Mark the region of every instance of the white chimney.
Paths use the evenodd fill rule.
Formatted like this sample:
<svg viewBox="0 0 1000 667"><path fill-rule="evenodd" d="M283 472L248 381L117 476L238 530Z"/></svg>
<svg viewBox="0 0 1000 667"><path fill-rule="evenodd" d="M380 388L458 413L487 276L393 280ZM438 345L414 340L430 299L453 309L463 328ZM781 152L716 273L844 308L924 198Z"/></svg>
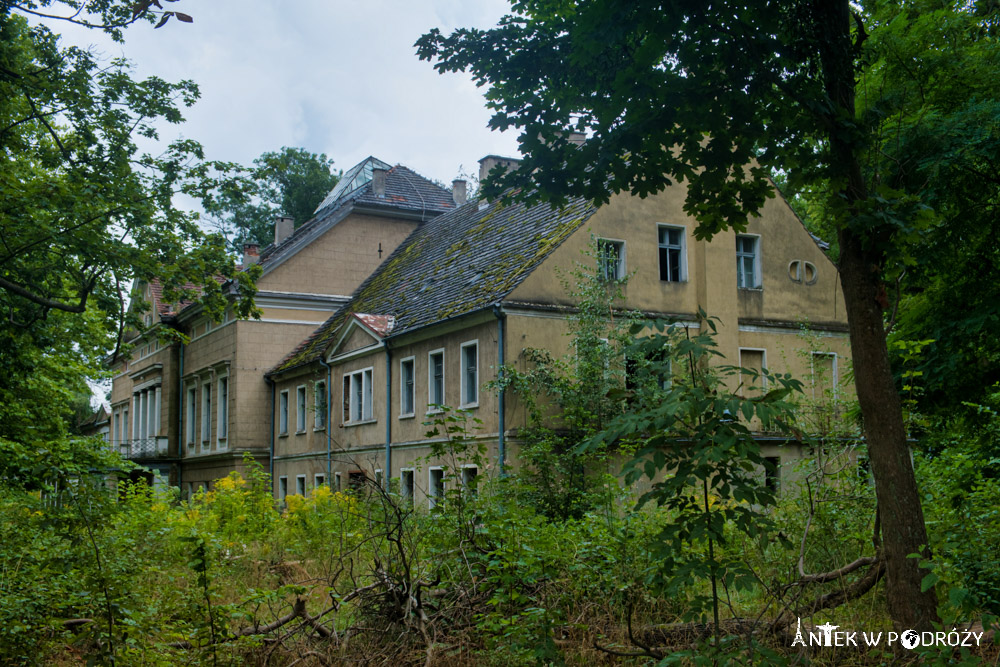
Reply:
<svg viewBox="0 0 1000 667"><path fill-rule="evenodd" d="M494 167L499 165L505 171L509 171L516 170L520 164L520 160L515 158L510 158L494 155L488 155L479 160L480 169L479 176L480 182L484 181Z"/></svg>
<svg viewBox="0 0 1000 667"><path fill-rule="evenodd" d="M293 218L285 216L277 216L275 223L275 231L274 244L277 245L290 236L294 229L294 222Z"/></svg>
<svg viewBox="0 0 1000 667"><path fill-rule="evenodd" d="M386 183L386 179L387 169L377 168L373 168L373 175L372 182L374 194L378 197L385 197Z"/></svg>
<svg viewBox="0 0 1000 667"><path fill-rule="evenodd" d="M453 188L453 199L456 206L460 206L466 203L467 197L467 184L465 179L455 179L452 184Z"/></svg>

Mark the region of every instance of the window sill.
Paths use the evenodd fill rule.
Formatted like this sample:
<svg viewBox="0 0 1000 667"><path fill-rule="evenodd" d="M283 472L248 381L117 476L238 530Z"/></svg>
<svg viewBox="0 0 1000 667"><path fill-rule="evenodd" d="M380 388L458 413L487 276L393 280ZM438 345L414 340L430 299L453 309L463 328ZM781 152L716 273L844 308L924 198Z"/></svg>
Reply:
<svg viewBox="0 0 1000 667"><path fill-rule="evenodd" d="M308 432L304 429L300 430L297 430L295 433L296 436L303 435L304 435Z"/></svg>
<svg viewBox="0 0 1000 667"><path fill-rule="evenodd" d="M322 432L326 431L326 427L324 426L320 427L315 427L313 428L313 432Z"/></svg>
<svg viewBox="0 0 1000 667"><path fill-rule="evenodd" d="M674 280L665 280L661 278L659 281L661 285L685 285L689 282L688 279Z"/></svg>
<svg viewBox="0 0 1000 667"><path fill-rule="evenodd" d="M465 404L461 404L458 408L465 410L478 408L479 406L478 400L477 402Z"/></svg>
<svg viewBox="0 0 1000 667"><path fill-rule="evenodd" d="M372 419L350 422L345 422L342 426L345 428L374 424L378 423L377 419L372 418Z"/></svg>
<svg viewBox="0 0 1000 667"><path fill-rule="evenodd" d="M415 418L415 414L416 413L412 412L411 413L401 414L397 418L401 420L406 419L411 419Z"/></svg>
<svg viewBox="0 0 1000 667"><path fill-rule="evenodd" d="M760 292L764 291L762 286L760 287L752 287L754 288L746 287L738 287L739 292L740 291L749 292Z"/></svg>
<svg viewBox="0 0 1000 667"><path fill-rule="evenodd" d="M289 432L281 432L283 433L279 433L278 436L280 438L287 438L289 434L287 433Z"/></svg>
<svg viewBox="0 0 1000 667"><path fill-rule="evenodd" d="M442 409L428 409L428 410L425 415L432 415L441 414L445 411Z"/></svg>

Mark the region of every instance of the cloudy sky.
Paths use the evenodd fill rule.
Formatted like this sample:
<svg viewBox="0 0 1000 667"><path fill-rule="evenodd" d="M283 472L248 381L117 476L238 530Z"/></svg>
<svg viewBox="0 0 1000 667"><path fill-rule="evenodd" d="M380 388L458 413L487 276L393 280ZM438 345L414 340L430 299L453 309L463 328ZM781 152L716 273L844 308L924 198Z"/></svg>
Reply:
<svg viewBox="0 0 1000 667"><path fill-rule="evenodd" d="M263 152L297 145L335 159L335 168L347 169L371 154L392 164L402 163L428 177L447 183L461 173L478 173L477 160L488 153L517 156L516 134L491 132L486 127L489 116L482 93L465 74L438 74L428 62L417 59L413 45L419 36L434 26L446 32L459 27L492 27L509 8L504 0L369 0L361 3L338 0L274 0L250 2L243 0L181 0L164 6L193 15L192 25L173 20L157 31L145 23L127 29L124 45L113 44L99 33L57 22L52 25L69 44L92 45L107 57L124 56L135 63L138 76L156 75L168 80L193 79L200 87L202 99L185 113L187 121L180 127L167 126L162 138L182 136L203 142L208 158L249 163Z"/></svg>

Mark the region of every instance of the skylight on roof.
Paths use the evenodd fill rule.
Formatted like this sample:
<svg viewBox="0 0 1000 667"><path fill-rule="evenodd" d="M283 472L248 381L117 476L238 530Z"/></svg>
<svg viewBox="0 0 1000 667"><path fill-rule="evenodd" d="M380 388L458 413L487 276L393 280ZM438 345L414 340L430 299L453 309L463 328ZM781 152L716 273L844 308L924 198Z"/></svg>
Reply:
<svg viewBox="0 0 1000 667"><path fill-rule="evenodd" d="M314 214L319 212L367 184L373 177L374 168L390 169L391 165L373 157L369 157L345 172L337 184L317 207Z"/></svg>

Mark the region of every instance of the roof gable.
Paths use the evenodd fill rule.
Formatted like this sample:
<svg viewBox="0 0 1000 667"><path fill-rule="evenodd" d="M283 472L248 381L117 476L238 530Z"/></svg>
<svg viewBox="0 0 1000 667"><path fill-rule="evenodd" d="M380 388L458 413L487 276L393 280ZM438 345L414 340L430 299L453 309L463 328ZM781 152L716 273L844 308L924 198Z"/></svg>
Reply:
<svg viewBox="0 0 1000 667"><path fill-rule="evenodd" d="M339 182L316 211L316 215L298 228L278 245L272 244L262 250L259 262L265 272L289 258L345 217L353 210L360 208L375 211L383 215L398 215L423 222L455 208L451 192L402 165L397 165L387 170L384 197L374 194L371 179L371 169L389 165L371 156L354 167L345 176L354 173L347 187L338 192Z"/></svg>
<svg viewBox="0 0 1000 667"><path fill-rule="evenodd" d="M504 298L554 250L597 210L582 199L573 199L559 210L545 204L527 207L519 203L505 205L500 202L481 207L478 202L471 202L456 210L429 221L416 229L356 291L351 302L337 312L271 371L278 372L311 362L321 357L354 313L379 313L395 317L392 335L397 335L491 306Z"/></svg>

